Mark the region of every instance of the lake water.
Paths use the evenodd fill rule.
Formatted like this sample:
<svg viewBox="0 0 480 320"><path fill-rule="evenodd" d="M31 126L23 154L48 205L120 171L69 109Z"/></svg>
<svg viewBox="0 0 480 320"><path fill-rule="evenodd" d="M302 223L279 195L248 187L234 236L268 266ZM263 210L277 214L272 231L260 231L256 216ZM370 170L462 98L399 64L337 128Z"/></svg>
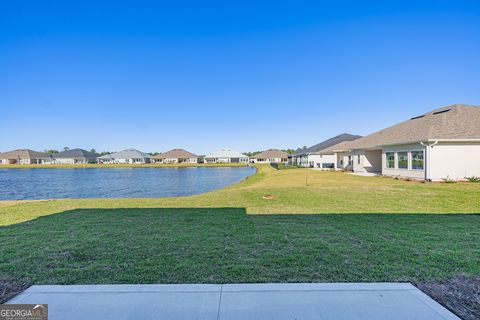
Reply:
<svg viewBox="0 0 480 320"><path fill-rule="evenodd" d="M21 200L71 198L134 198L157 197L184 196L197 194L222 188L240 181L244 179L255 172L255 168L251 167L190 167L188 168L104 168L46 169L42 168L30 169L0 169L0 200Z"/></svg>

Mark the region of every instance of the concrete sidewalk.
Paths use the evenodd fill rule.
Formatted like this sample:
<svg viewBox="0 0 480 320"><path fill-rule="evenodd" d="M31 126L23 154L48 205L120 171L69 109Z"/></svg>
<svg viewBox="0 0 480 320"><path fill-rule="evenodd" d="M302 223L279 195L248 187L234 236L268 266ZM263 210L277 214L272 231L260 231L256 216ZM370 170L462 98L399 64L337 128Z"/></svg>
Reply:
<svg viewBox="0 0 480 320"><path fill-rule="evenodd" d="M49 320L84 319L222 319L300 319L363 319L368 320L383 319L400 320L459 319L454 315L409 283L326 283L322 284L246 284L206 285L83 285L61 286L33 286L7 303L49 304Z"/></svg>

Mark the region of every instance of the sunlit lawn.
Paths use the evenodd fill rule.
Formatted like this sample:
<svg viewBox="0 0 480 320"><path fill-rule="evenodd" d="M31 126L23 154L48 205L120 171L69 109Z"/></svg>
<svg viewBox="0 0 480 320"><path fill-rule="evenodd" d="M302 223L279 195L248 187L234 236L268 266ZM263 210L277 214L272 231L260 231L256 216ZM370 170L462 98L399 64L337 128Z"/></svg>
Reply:
<svg viewBox="0 0 480 320"><path fill-rule="evenodd" d="M226 207L243 208L250 214L321 213L480 213L480 183L423 183L412 181L403 181L390 178L372 177L364 177L338 172L324 172L307 169L277 170L265 165L259 167L257 174L240 183L224 189L195 196L171 198L139 199L73 199L23 202L0 202L0 226L28 220L33 218L76 208L176 208L180 207L197 208L217 208Z"/></svg>
<svg viewBox="0 0 480 320"><path fill-rule="evenodd" d="M293 282L392 281L409 281L414 283L449 280L459 276L480 277L480 214L466 214L480 212L480 184L470 183L441 184L394 180L390 178L362 177L336 172L321 172L307 169L275 170L267 166L258 166L258 173L242 182L224 189L196 196L153 199L98 199L0 202L0 292L0 302L30 284L166 283Z"/></svg>

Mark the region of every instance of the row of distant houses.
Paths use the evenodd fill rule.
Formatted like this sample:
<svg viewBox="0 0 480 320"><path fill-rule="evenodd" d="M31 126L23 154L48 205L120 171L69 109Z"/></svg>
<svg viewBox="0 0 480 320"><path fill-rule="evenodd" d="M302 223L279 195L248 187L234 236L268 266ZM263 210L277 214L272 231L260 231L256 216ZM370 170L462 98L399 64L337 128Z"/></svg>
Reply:
<svg viewBox="0 0 480 320"><path fill-rule="evenodd" d="M283 151L272 149L263 152L253 157L228 149L222 149L206 156L199 156L182 149L175 149L153 156L135 149L130 149L102 156L80 149L74 149L55 154L49 154L27 150L16 150L0 154L0 164L45 164L49 163L64 164L92 163L121 164L166 163L287 163L293 166L308 167L322 169L352 171L361 174L376 174L434 181L445 179L459 180L480 175L480 106L453 105L425 113L363 137L345 133L329 139L295 154L290 155Z"/></svg>
<svg viewBox="0 0 480 320"><path fill-rule="evenodd" d="M229 149L222 149L205 156L199 156L187 151L183 149L175 149L153 156L147 153L134 149L129 149L101 156L97 154L79 148L51 154L25 149L16 150L0 153L0 164L88 164L92 163L107 164L145 164L149 163L172 164L184 163L188 164L205 163L211 164L220 163L272 163L287 162L288 153L280 150L272 149L262 152L254 157L249 157L239 152Z"/></svg>
<svg viewBox="0 0 480 320"><path fill-rule="evenodd" d="M392 126L362 137L349 134L342 134L298 153L289 156L289 163L297 166L339 170L347 170L362 174L377 174L431 181L450 180L462 180L469 177L480 177L480 107L465 105L451 105L412 118Z"/></svg>

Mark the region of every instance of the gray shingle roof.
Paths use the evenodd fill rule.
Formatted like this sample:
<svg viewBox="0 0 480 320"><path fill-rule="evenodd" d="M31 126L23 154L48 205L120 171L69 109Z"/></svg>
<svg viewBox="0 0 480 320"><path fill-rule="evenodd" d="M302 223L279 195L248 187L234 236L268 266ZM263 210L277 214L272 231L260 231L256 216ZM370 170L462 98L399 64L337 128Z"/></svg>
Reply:
<svg viewBox="0 0 480 320"><path fill-rule="evenodd" d="M271 149L264 151L250 158L262 159L275 158L287 158L289 154L286 152L276 149Z"/></svg>
<svg viewBox="0 0 480 320"><path fill-rule="evenodd" d="M167 159L165 158L172 159L177 159L179 158L184 159L193 158L197 158L197 156L183 149L172 149L172 150L165 152L153 157L155 159Z"/></svg>
<svg viewBox="0 0 480 320"><path fill-rule="evenodd" d="M127 149L122 151L99 157L99 159L142 159L140 158L148 159L152 157L148 154L135 149Z"/></svg>
<svg viewBox="0 0 480 320"><path fill-rule="evenodd" d="M57 159L66 158L70 159L71 158L85 158L90 159L88 158L94 159L98 157L98 154L87 151L82 149L77 148L75 149L67 150L59 153L57 154L53 154L53 158Z"/></svg>
<svg viewBox="0 0 480 320"><path fill-rule="evenodd" d="M301 151L296 154L297 155L308 154L313 154L318 153L323 150L327 148L337 144L344 141L351 141L360 138L361 136L349 134L348 133L344 133L319 143L311 147Z"/></svg>
<svg viewBox="0 0 480 320"><path fill-rule="evenodd" d="M457 104L437 109L387 128L368 135L355 141L350 145L350 149L367 149L378 148L384 145L391 145L443 139L480 139L480 107L476 106Z"/></svg>
<svg viewBox="0 0 480 320"><path fill-rule="evenodd" d="M332 154L336 152L348 151L353 142L357 141L355 140L351 140L353 141L344 141L332 146L325 149L319 152L319 154L325 155L326 154Z"/></svg>

